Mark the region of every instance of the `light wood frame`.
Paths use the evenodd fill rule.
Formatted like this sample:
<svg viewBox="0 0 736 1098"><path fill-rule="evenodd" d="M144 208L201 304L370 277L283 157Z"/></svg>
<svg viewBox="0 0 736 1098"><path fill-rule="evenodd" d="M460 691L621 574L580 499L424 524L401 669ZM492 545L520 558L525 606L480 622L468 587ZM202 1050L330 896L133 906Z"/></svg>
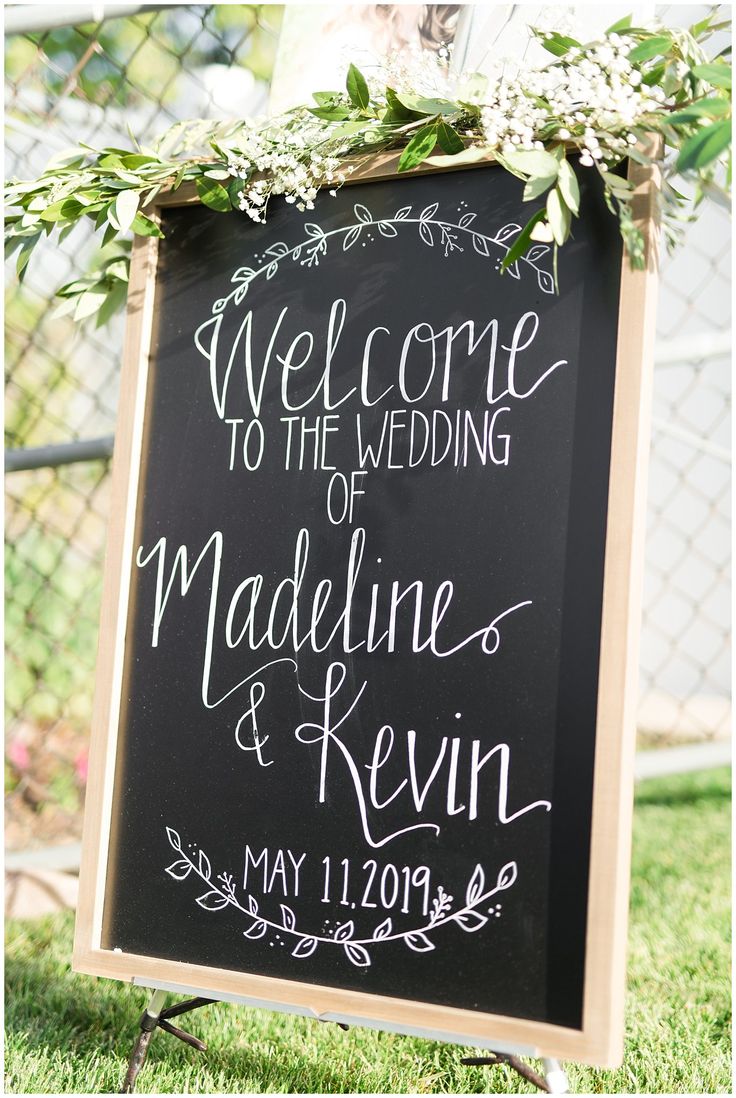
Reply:
<svg viewBox="0 0 736 1098"><path fill-rule="evenodd" d="M193 992L222 1000L249 1003L287 1012L535 1056L551 1056L616 1067L622 1056L635 728L646 487L657 274L656 190L659 170L630 163L629 177L635 185L634 215L646 238L647 270L632 271L624 254L620 288L616 374L606 542L594 778L583 1017L581 1030L526 1020L107 950L100 946L131 565L146 397L157 257L156 238L135 238L113 468L111 508L106 555L73 968L77 971L172 991ZM384 154L358 165L349 182L397 178L398 154ZM433 157L410 175L488 165L490 158ZM158 206L197 203L193 189L158 197Z"/></svg>

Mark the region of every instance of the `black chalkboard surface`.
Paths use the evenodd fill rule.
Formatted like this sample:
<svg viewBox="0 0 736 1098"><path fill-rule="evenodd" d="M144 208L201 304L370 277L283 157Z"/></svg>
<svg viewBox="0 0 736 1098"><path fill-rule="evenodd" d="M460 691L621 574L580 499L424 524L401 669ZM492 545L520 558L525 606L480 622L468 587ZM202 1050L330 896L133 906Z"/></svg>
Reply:
<svg viewBox="0 0 736 1098"><path fill-rule="evenodd" d="M124 637L118 641L119 697L110 703L115 742L103 852L96 952L107 961L85 969L111 973L110 958L143 958L182 965L295 983L294 1003L310 1006L309 986L357 994L368 1018L397 1022L379 1000L440 1007L464 1022L435 1028L472 1037L502 1033L486 1016L543 1024L536 1044L555 1052L554 1028L583 1033L590 949L589 875L610 469L623 256L617 230L586 170L579 171L585 214L560 256L556 293L550 245L539 243L506 274L499 264L528 215L517 180L489 167L356 183L318 199L311 214L274 202L263 226L194 204L162 208L150 334L150 364L139 402L140 464L122 569ZM211 978L186 985L226 990ZM127 977L146 975L131 962Z"/></svg>

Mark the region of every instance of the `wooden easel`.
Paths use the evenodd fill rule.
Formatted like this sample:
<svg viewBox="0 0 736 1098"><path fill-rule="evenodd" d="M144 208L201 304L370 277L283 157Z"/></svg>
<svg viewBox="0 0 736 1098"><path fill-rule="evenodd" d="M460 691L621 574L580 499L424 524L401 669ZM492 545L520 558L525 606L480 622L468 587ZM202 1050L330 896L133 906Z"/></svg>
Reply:
<svg viewBox="0 0 736 1098"><path fill-rule="evenodd" d="M170 1020L201 1007L219 1001L217 993L210 993L204 984L202 995L192 990L192 997L166 1008L166 996L171 992L185 992L189 989L186 983L168 989L157 987L154 981L160 977L154 974L152 965L146 972L148 986L156 987L140 1020L140 1032L136 1039L121 1092L130 1093L134 1091L136 1080L145 1062L151 1039L156 1028L161 1028L199 1051L205 1051L206 1047L202 1041L174 1025ZM539 1074L512 1052L492 1052L486 1055L464 1058L463 1063L469 1066L493 1066L506 1064L538 1089L547 1093L568 1093L567 1077L556 1059L543 1058L543 1074ZM639 284L634 278L627 282L627 306L630 316L636 298L636 307L645 319L636 315L630 329L634 334L627 337L636 346L637 333L651 324L651 296L639 292ZM334 1017L324 1018L348 1029L346 1022ZM623 954L625 934L617 942L617 951ZM620 876L626 877L626 865L617 866ZM647 418L643 414L638 428L644 433L641 423L646 426ZM624 598L611 599L617 605L623 604ZM617 678L614 691L617 697L620 692ZM228 990L226 985L220 985L221 992ZM234 997L235 1003L248 1001ZM610 1009L611 1005L608 1001L605 1009ZM144 975L139 969L135 975ZM351 1024L355 1024L355 1018L350 1018ZM627 810L621 812L624 818ZM118 975L111 970L110 975Z"/></svg>

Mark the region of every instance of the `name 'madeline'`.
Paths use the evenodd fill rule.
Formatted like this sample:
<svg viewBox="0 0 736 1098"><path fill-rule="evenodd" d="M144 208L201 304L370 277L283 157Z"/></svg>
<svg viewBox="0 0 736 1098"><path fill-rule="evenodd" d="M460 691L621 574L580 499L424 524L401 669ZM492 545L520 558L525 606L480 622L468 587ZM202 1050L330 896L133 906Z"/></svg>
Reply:
<svg viewBox="0 0 736 1098"><path fill-rule="evenodd" d="M358 526L350 536L344 583L313 575L307 583L310 561L310 534L303 526L295 539L293 570L267 592L261 572L242 578L230 592L223 592L224 534L214 530L195 558L184 543L174 547L162 536L149 551L139 546L135 562L141 570L154 566L151 646L157 648L166 634L165 622L178 598L185 599L196 582L209 594L207 614L199 633L187 639L201 650L201 704L212 710L240 691L247 705L235 728L235 740L242 750L255 751L261 767L271 765L262 752L268 737L259 738L258 711L266 695L264 677L270 669L284 664L297 672L300 651L331 652L322 687L306 689L297 676L298 688L306 702L318 705L319 719L302 721L293 733L301 743L318 746L320 754L319 802L325 804L330 760L338 760L349 777L367 844L377 848L408 832L425 829L440 833L440 825L423 821L380 836L370 822L371 809L380 811L399 796L409 799L409 808L421 813L430 786L439 779L446 782L446 816L466 814L470 821L478 817L481 772L492 761L496 761L496 819L505 825L535 809L550 810L550 801L539 800L514 808L509 805L510 746L499 742L486 751L479 738L469 745L467 795L458 795L458 769L462 743L460 737L443 737L428 782L421 787L417 777L415 731L406 732L406 776L387 799L379 791L379 776L391 756L396 758L394 729L385 723L378 729L370 761L358 764L343 727L358 706L367 683L346 699L346 664L333 657L341 653L347 662L354 653L395 653L402 643L413 653L426 653L443 660L472 645L485 656L493 656L502 644L503 631L511 618L533 604L528 598L505 605L479 609L479 621L469 632L453 620L454 583L450 578L429 586L422 580L372 582L367 615L355 616L353 606L366 548L366 531ZM246 674L219 696L211 684L218 651L239 649L252 654L263 648L271 658L244 661ZM172 633L181 635L181 619L172 622Z"/></svg>

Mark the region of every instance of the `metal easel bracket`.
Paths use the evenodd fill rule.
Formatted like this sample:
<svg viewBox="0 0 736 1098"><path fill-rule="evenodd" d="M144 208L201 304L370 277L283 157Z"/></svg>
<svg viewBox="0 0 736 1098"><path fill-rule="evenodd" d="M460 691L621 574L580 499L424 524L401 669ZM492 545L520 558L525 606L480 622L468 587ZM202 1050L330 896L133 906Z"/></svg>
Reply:
<svg viewBox="0 0 736 1098"><path fill-rule="evenodd" d="M147 1007L140 1019L140 1032L133 1049L124 1081L120 1093L133 1093L137 1077L145 1061L152 1036L156 1028L160 1028L201 1052L206 1051L206 1045L202 1041L176 1026L172 1025L169 1019L210 1004L216 1000L200 997L195 997L163 1010L167 991L155 990Z"/></svg>
<svg viewBox="0 0 736 1098"><path fill-rule="evenodd" d="M506 1064L543 1093L564 1094L570 1093L567 1077L557 1060L549 1058L543 1059L544 1075L540 1075L518 1056L511 1054L494 1052L487 1056L462 1058L461 1063L467 1066L494 1066Z"/></svg>

